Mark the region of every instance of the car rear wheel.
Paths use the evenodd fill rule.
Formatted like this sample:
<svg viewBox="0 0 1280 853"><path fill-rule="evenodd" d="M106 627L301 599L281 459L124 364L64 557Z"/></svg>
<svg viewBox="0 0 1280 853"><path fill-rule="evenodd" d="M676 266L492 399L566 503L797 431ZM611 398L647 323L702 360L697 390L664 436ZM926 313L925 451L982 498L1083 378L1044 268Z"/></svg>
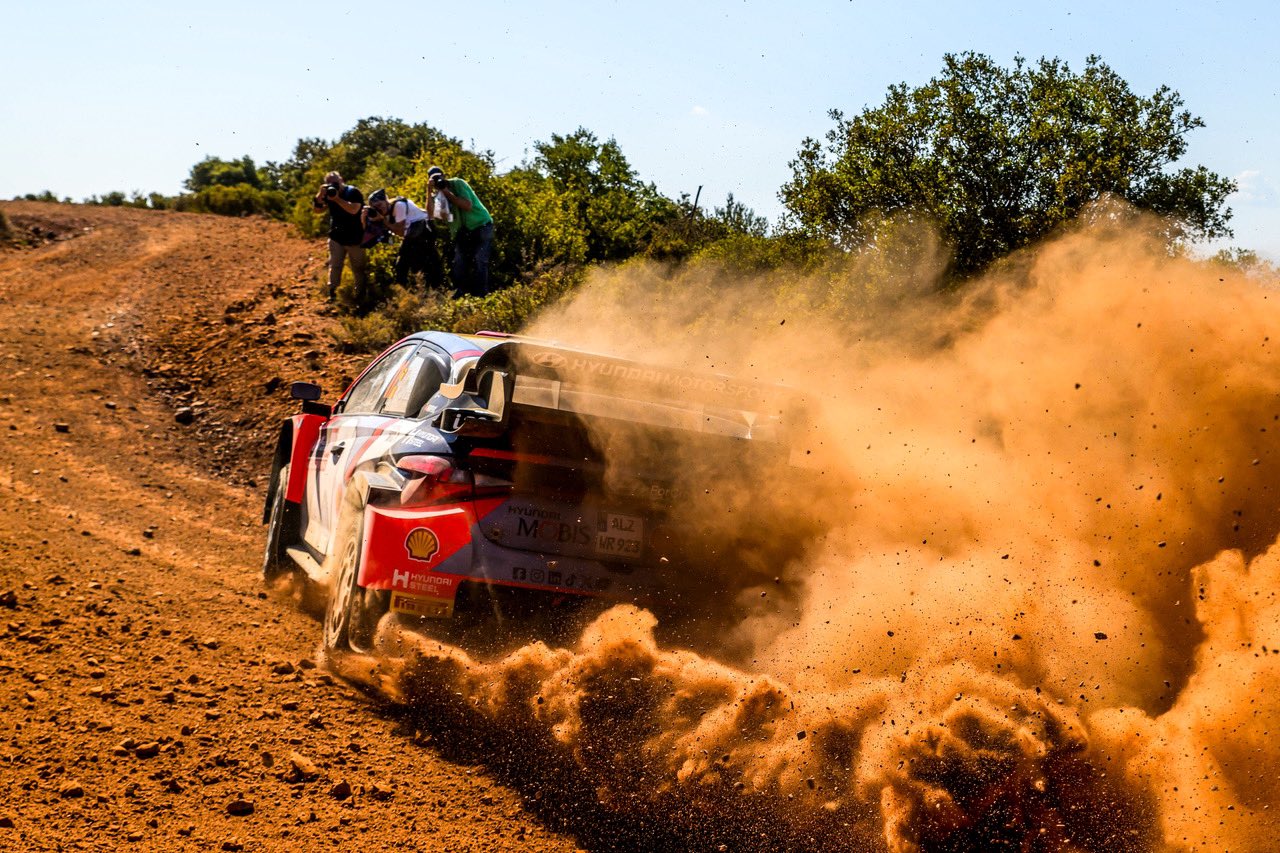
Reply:
<svg viewBox="0 0 1280 853"><path fill-rule="evenodd" d="M290 465L283 465L278 474L270 510L262 570L263 579L269 583L294 570L294 564L285 551L297 542L299 533L300 507L285 500Z"/></svg>
<svg viewBox="0 0 1280 853"><path fill-rule="evenodd" d="M354 513L354 521L348 524L342 542L333 585L330 591L325 617L323 641L326 648L331 650L365 652L371 650L378 623L387 609L387 594L376 590L369 590L359 585L363 535L363 509Z"/></svg>

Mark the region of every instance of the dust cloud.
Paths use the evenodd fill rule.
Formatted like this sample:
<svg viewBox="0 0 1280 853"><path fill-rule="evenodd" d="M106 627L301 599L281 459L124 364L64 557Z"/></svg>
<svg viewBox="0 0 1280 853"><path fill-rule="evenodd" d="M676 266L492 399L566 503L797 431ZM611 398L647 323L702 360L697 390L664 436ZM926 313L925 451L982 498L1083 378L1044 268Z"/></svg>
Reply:
<svg viewBox="0 0 1280 853"><path fill-rule="evenodd" d="M688 523L717 531L727 513L775 547L760 565L709 565L683 604L707 610L670 629L652 612L622 604L597 617L571 649L534 643L492 661L384 624L381 661L363 676L399 702L457 695L471 713L573 764L605 805L681 825L740 824L765 847L902 851L1012 849L1040 851L1273 850L1280 846L1280 751L1270 730L1280 724L1280 452L1280 352L1269 336L1280 327L1280 290L1226 266L1170 256L1144 223L1102 215L957 293L937 293L938 247L896 257L851 257L846 266L763 281L705 266L681 272L631 266L600 275L575 300L540 320L530 333L586 349L800 386L809 397L811 420L796 440L806 471L793 477L737 471L731 460L687 459L714 498L690 507Z"/></svg>

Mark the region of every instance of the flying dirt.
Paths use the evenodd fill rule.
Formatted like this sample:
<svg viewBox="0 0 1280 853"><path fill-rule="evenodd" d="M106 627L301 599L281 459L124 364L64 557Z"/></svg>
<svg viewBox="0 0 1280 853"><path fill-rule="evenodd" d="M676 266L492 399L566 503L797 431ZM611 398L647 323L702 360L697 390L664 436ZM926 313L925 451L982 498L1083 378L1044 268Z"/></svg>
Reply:
<svg viewBox="0 0 1280 853"><path fill-rule="evenodd" d="M688 459L689 477L710 495L686 521L715 532L717 513L745 514L763 537L786 544L789 558L773 566L708 563L673 615L622 605L599 615L569 649L537 643L491 655L468 651L383 623L376 658L338 657L334 668L397 702L493 729L495 741L527 751L532 766L567 766L608 808L689 829L716 825L760 849L1137 851L1160 850L1272 850L1280 840L1280 755L1268 731L1280 717L1280 515L1276 511L1280 473L1280 359L1270 335L1280 324L1275 285L1211 263L1169 257L1143 227L1131 224L1064 235L961 295L916 299L892 317L870 311L863 326L760 305L751 281L677 281L677 287L716 308L716 334L689 334L689 300L667 316L654 296L671 283L665 272L631 270L600 276L574 300L537 323L531 333L626 357L708 366L754 380L800 382L820 411L803 450L812 476L791 483L716 472L718 460ZM772 526L798 503L825 525L821 536ZM885 279L873 284L882 297L911 287ZM601 433L597 442L623 450L620 438Z"/></svg>

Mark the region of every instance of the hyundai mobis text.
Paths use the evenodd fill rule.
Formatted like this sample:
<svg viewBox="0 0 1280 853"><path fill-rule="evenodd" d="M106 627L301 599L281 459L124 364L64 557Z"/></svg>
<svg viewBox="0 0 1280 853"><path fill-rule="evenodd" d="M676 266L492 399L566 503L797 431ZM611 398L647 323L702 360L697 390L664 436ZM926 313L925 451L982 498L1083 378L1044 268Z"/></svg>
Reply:
<svg viewBox="0 0 1280 853"><path fill-rule="evenodd" d="M268 529L263 571L268 582L290 571L329 586L323 641L332 649L367 649L380 620L388 614L418 626L536 624L592 599L650 602L670 599L680 584L697 583L700 563L717 554L691 506L695 496L712 492L690 483L690 466L700 459L729 460L729 467L786 465L799 406L795 398L776 387L718 375L638 363L505 336L422 332L402 340L377 357L332 406L321 404L317 386L295 382L291 393L302 401L302 412L282 423L263 517Z"/></svg>

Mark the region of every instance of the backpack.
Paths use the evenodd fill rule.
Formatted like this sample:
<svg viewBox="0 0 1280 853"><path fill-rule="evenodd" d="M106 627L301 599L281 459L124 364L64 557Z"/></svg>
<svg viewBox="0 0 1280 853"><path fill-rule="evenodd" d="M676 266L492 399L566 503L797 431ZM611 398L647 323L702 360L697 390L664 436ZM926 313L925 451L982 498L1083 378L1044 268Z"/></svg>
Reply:
<svg viewBox="0 0 1280 853"><path fill-rule="evenodd" d="M360 247L366 249L371 248L380 243L387 242L390 238L390 232L384 220L380 219L376 220L368 219L367 220L363 236L360 243Z"/></svg>
<svg viewBox="0 0 1280 853"><path fill-rule="evenodd" d="M407 205L405 209L406 215L406 221L409 214L408 211L409 198L402 196L389 200L388 217L394 220L394 210L397 203L403 202Z"/></svg>

